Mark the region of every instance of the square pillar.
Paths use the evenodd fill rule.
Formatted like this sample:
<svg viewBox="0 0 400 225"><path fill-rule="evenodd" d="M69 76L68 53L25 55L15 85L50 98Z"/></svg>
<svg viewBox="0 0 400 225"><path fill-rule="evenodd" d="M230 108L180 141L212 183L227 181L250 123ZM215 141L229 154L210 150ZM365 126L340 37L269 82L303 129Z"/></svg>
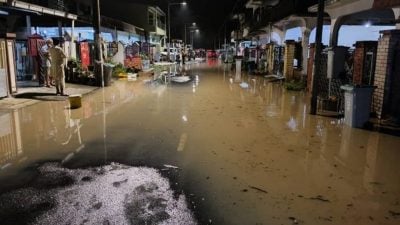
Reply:
<svg viewBox="0 0 400 225"><path fill-rule="evenodd" d="M390 93L390 79L392 75L393 69L393 63L395 63L393 59L396 51L397 44L400 40L400 30L388 30L380 32L382 36L378 43L377 56L375 73L374 80L374 84L377 88L375 90L373 100L373 108L378 118L381 119L385 106L388 102Z"/></svg>
<svg viewBox="0 0 400 225"><path fill-rule="evenodd" d="M372 52L373 54L372 56L374 61L376 58L376 54L377 42L375 41L358 41L355 45L354 57L353 78L353 84L356 85L367 85L369 84L365 82L365 79L368 74L368 70L371 65L366 65L367 52ZM373 64L371 69L374 70L375 66L375 62L372 62Z"/></svg>
<svg viewBox="0 0 400 225"><path fill-rule="evenodd" d="M315 48L315 43L313 43L309 45L309 53L307 69L307 91L308 93L312 93L313 77L314 64Z"/></svg>
<svg viewBox="0 0 400 225"><path fill-rule="evenodd" d="M267 57L267 70L268 74L272 74L273 73L274 63L274 59L275 53L274 55L275 49L275 45L273 43L269 43L271 44L268 44L266 48L268 52Z"/></svg>
<svg viewBox="0 0 400 225"><path fill-rule="evenodd" d="M292 80L294 77L294 72L293 74L294 67L295 49L295 44L296 44L294 40L287 40L285 43L286 47L285 45L284 65L284 69L283 73L285 77L288 81Z"/></svg>

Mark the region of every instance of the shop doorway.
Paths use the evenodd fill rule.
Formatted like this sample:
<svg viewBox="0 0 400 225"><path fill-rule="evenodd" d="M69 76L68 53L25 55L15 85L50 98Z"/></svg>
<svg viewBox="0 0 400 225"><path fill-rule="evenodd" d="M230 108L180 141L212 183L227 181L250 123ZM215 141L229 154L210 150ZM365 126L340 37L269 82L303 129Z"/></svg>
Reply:
<svg viewBox="0 0 400 225"><path fill-rule="evenodd" d="M34 60L32 57L28 56L28 47L27 41L19 40L21 41L16 41L15 49L16 59L17 76L17 80L20 84L22 80L23 81L32 81L33 78L35 78L35 71Z"/></svg>

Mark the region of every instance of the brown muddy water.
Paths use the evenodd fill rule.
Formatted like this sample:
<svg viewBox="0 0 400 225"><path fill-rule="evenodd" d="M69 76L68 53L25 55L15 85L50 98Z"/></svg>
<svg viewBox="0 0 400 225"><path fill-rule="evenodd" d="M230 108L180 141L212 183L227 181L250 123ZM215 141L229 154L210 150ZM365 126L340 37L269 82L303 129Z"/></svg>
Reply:
<svg viewBox="0 0 400 225"><path fill-rule="evenodd" d="M4 196L14 192L15 198L26 198L30 195L16 194L14 190L36 190L39 196L48 186L37 186L40 169L49 162L55 162L67 171L90 171L115 163L135 168L150 168L168 179L177 203L184 199L199 224L237 225L258 224L335 224L339 225L370 224L400 224L400 137L346 127L340 119L309 116L309 97L301 92L290 92L283 89L280 83L271 83L261 77L243 75L238 77L223 65L211 63L190 66L188 70L193 76L193 81L186 84L166 84L144 82L149 77L142 77L135 81L116 81L113 85L84 97L82 109L68 110L68 102L44 102L15 111L0 113L0 190L3 194L3 207L7 207ZM173 215L163 211L159 220L144 220L136 224L162 224ZM115 183L112 179L98 178L99 181ZM153 201L166 208L165 200ZM21 223L33 222L32 218L23 218ZM43 217L47 213L39 212L32 217ZM50 204L37 210L52 210ZM134 174L128 173L126 179L135 178ZM89 219L85 223L99 224ZM47 219L42 224L54 224ZM95 191L101 196L103 188ZM127 218L127 224L135 224Z"/></svg>

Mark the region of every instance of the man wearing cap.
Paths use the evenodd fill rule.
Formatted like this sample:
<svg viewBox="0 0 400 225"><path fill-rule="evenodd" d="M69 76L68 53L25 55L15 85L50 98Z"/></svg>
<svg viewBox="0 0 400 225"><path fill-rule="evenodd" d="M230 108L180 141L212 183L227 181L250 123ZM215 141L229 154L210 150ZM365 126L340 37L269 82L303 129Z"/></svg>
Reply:
<svg viewBox="0 0 400 225"><path fill-rule="evenodd" d="M65 88L65 78L64 65L66 57L66 55L61 47L61 45L63 41L62 40L58 41L54 43L54 45L49 50L50 55L51 59L52 67L53 74L55 78L56 88L56 94L59 95L65 96L64 90Z"/></svg>
<svg viewBox="0 0 400 225"><path fill-rule="evenodd" d="M53 46L53 40L51 39L47 39L46 42L46 44L42 46L41 50L42 60L42 65L44 77L44 84L46 87L50 87L51 83L51 73L50 69L51 65L51 58L49 53L49 49Z"/></svg>

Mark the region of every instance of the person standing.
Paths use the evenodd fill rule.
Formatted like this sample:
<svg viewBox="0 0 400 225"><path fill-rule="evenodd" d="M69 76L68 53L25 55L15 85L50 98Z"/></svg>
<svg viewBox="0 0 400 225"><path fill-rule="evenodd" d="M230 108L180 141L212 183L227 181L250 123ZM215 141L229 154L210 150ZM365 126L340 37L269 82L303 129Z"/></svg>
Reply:
<svg viewBox="0 0 400 225"><path fill-rule="evenodd" d="M61 40L54 43L53 47L49 49L52 65L52 70L55 77L56 89L56 94L58 95L67 96L64 92L65 88L65 78L64 65L66 57L66 55L64 51L61 46L62 44L62 40Z"/></svg>
<svg viewBox="0 0 400 225"><path fill-rule="evenodd" d="M186 48L184 48L186 47L182 48L181 55L182 53L182 62L184 66L186 59L186 50L185 52Z"/></svg>
<svg viewBox="0 0 400 225"><path fill-rule="evenodd" d="M49 49L53 46L53 42L52 39L47 39L46 42L46 44L42 46L41 50L42 60L42 64L44 79L44 85L47 87L51 87L51 70L50 72L51 64L51 60L49 52Z"/></svg>

